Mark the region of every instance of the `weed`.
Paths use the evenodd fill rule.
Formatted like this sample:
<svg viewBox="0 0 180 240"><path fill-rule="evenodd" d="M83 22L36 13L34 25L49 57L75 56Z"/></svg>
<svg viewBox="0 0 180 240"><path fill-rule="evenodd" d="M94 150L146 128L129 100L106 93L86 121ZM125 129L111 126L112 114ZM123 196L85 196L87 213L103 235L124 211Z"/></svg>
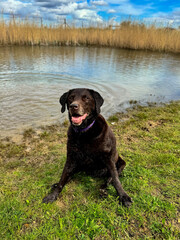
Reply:
<svg viewBox="0 0 180 240"><path fill-rule="evenodd" d="M119 120L118 116L116 115L112 115L114 116L110 116L108 119L109 122L118 122Z"/></svg>
<svg viewBox="0 0 180 240"><path fill-rule="evenodd" d="M135 100L130 100L129 103L132 104L137 104L137 101Z"/></svg>
<svg viewBox="0 0 180 240"><path fill-rule="evenodd" d="M35 132L32 128L28 128L30 129L25 130L23 134L24 139L32 137L35 133Z"/></svg>

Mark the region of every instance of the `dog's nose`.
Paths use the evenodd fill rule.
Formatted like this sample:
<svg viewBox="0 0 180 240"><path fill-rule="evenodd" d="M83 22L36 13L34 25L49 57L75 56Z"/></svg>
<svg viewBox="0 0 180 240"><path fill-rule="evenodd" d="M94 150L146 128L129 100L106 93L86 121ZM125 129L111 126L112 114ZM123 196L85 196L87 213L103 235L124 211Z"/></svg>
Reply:
<svg viewBox="0 0 180 240"><path fill-rule="evenodd" d="M78 109L78 106L80 106L76 103L72 103L71 105L70 103L70 108L77 109Z"/></svg>

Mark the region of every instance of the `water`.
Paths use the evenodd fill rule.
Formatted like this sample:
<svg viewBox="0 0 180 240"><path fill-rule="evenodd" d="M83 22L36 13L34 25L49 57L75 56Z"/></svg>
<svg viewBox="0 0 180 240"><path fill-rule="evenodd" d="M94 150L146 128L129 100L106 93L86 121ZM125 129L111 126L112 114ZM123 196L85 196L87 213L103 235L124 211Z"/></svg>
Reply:
<svg viewBox="0 0 180 240"><path fill-rule="evenodd" d="M23 130L30 127L37 127L41 125L46 125L64 121L68 114L60 114L59 97L66 91L72 88L81 87L91 88L99 91L104 98L105 102L102 108L102 114L106 117L116 112L121 111L129 100L136 100L141 102L154 101L165 101L180 99L180 69L179 64L180 56L171 54L157 53L103 48L69 47L0 47L0 132L1 136L8 136L17 133L22 133Z"/></svg>

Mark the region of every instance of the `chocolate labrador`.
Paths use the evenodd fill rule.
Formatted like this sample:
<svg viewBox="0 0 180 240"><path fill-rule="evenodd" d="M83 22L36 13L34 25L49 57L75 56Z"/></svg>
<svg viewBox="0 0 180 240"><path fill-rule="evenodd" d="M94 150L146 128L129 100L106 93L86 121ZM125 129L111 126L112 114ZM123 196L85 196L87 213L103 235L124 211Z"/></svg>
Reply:
<svg viewBox="0 0 180 240"><path fill-rule="evenodd" d="M116 147L116 140L113 133L103 117L100 113L100 108L104 101L100 94L94 90L82 88L79 88L70 90L62 95L60 98L60 104L62 105L61 112L65 112L66 105L69 113L70 126L68 130L67 153L67 158L60 181L52 186L52 191L43 200L44 204L55 201L65 185L72 177L76 173L82 171L98 177L105 177L107 180L105 186L109 183L112 182L123 205L130 206L132 202L132 200L124 190L120 182L119 177L126 164L125 163L118 154Z"/></svg>

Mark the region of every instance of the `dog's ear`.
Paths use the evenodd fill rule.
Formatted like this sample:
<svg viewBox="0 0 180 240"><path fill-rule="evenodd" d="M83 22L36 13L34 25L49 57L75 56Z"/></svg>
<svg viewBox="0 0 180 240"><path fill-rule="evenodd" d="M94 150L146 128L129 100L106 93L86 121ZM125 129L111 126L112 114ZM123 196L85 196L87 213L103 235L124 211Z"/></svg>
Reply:
<svg viewBox="0 0 180 240"><path fill-rule="evenodd" d="M63 114L65 112L67 101L67 99L69 95L69 91L67 92L66 92L60 97L59 101L62 106L61 111Z"/></svg>
<svg viewBox="0 0 180 240"><path fill-rule="evenodd" d="M99 93L95 91L90 89L91 90L89 90L95 101L96 107L96 111L99 115L100 111L100 108L103 104L104 103L104 99L102 97Z"/></svg>

